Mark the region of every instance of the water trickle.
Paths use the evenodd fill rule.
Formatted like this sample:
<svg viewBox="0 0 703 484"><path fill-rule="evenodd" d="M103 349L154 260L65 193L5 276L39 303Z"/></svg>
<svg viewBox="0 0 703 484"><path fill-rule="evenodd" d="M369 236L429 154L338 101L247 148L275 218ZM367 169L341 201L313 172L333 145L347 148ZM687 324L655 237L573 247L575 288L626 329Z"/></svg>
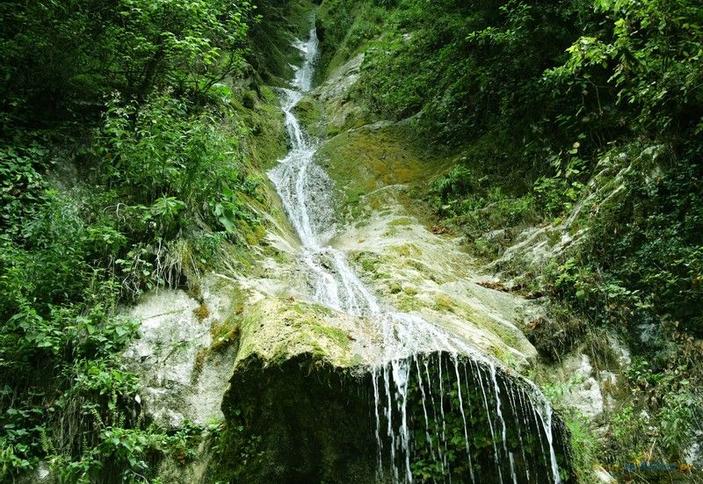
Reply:
<svg viewBox="0 0 703 484"><path fill-rule="evenodd" d="M482 393L484 406L490 430L491 438L494 452L493 455L495 464L500 482L503 482L502 474L498 450L496 443L495 432L487 397L486 392L486 388L483 381L483 373L479 370L477 364L477 373L479 377L479 383Z"/></svg>
<svg viewBox="0 0 703 484"><path fill-rule="evenodd" d="M375 437L377 445L377 478L382 480L383 474L382 458L383 452L383 443L381 439L379 426L376 426L375 431ZM378 422L380 421L378 401L380 401L379 392L379 385L378 381L379 375L377 370L375 367L372 371L372 376L374 400L375 404L374 405L375 421Z"/></svg>
<svg viewBox="0 0 703 484"><path fill-rule="evenodd" d="M507 417L512 427L523 425L538 432L543 458L548 454L552 481L560 482L553 439L551 409L538 391L515 390L522 410L516 408L512 379L499 372L493 360L479 353L462 339L414 314L401 312L379 301L350 266L344 253L328 244L335 231L331 180L322 168L313 161L319 142L304 131L294 112L295 106L311 88L318 47L316 30L312 27L308 41L295 43L304 60L287 89L281 89L281 103L290 144L290 151L269 174L301 243L299 259L308 280L311 298L319 303L351 315L364 317L373 323L382 341L379 360L371 373L373 391L378 480L383 480L387 468L393 482L413 482L413 456L424 442L431 460L439 466L443 480L451 482L454 465L450 460L452 440L447 420L460 414L470 480L481 482L481 477L476 478L475 471L503 482L504 464L513 481L517 481L514 446L508 447ZM490 433L492 450L489 460L494 470L486 469L486 457L481 465L473 461L474 451L478 456L482 449L472 449L470 435L476 430L470 389L473 385L475 401L484 408ZM523 434L519 433L522 460L520 464L529 480L529 463L522 446ZM424 437L414 438L415 425L424 424ZM419 399L417 416L413 412L412 395ZM449 369L449 363L454 365L454 380ZM549 450L543 450L543 433ZM465 400L462 391L462 372L464 376ZM533 425L527 419L527 414L533 417ZM499 376L506 391L501 391Z"/></svg>
<svg viewBox="0 0 703 484"><path fill-rule="evenodd" d="M491 378L493 383L494 393L496 408L496 413L497 417L501 424L502 428L502 443L503 449L506 454L508 453L507 447L506 428L505 420L503 416L500 397L501 393L496 376L496 370L495 366L491 366Z"/></svg>
<svg viewBox="0 0 703 484"><path fill-rule="evenodd" d="M460 412L462 417L464 436L466 451L469 465L471 481L474 482L473 465L471 455L469 442L467 425L462 394L461 381L461 377L459 371L459 359L456 357L452 358L454 363L454 367L457 380L457 388L459 403Z"/></svg>
<svg viewBox="0 0 703 484"><path fill-rule="evenodd" d="M440 428L439 420L437 413L437 408L433 394L432 389L432 379L430 375L428 358L424 358L423 363L425 373L428 383L428 392L430 396L430 401L434 419L434 424L435 428ZM442 443L437 436L437 445L438 459L440 463L441 467L442 474L445 475L445 467L444 465L445 459L442 447Z"/></svg>
<svg viewBox="0 0 703 484"><path fill-rule="evenodd" d="M525 452L524 443L522 435L523 431L519 415L517 418L517 432L522 462L526 462L527 460ZM510 406L514 415L518 415L518 408L516 405L516 398L514 389L511 387L509 390L509 400ZM524 470L525 470L525 477L529 483L530 478L529 471L529 467L526 466ZM522 422L524 426L524 414ZM515 475L513 480L516 480Z"/></svg>
<svg viewBox="0 0 703 484"><path fill-rule="evenodd" d="M435 459L434 447L432 439L430 435L429 425L429 421L426 402L427 398L424 388L422 373L419 364L418 358L415 356L413 356L417 373L418 386L420 390L421 394L421 401L425 426L425 436L427 444L429 447L432 460L436 460ZM432 384L428 380L428 385Z"/></svg>
<svg viewBox="0 0 703 484"><path fill-rule="evenodd" d="M443 468L447 474L451 475L450 472L447 456L448 450L446 430L446 420L444 408L444 387L443 383L441 359L440 360L441 355L438 355L439 386L440 396L440 402L441 428L441 432L442 443L444 447L443 452Z"/></svg>

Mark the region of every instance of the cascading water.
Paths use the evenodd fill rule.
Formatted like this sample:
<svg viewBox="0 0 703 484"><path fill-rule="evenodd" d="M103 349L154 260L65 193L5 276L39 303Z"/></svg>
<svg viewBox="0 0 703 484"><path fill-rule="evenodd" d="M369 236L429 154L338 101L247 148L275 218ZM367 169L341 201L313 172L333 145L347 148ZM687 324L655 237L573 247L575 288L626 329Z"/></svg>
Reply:
<svg viewBox="0 0 703 484"><path fill-rule="evenodd" d="M316 31L313 26L308 41L294 44L304 54L304 63L296 71L290 88L282 90L282 108L291 146L290 151L269 174L302 245L300 259L309 280L312 298L317 302L352 315L365 317L374 322L382 340L379 360L372 370L372 378L378 452L378 479L396 482L413 482L413 456L426 452L432 462L440 466L441 474L451 480L450 458L452 438L445 409L458 399L467 468L466 481L560 482L549 405L533 385L516 377L505 377L506 370L459 338L413 314L400 312L378 300L351 268L344 253L330 246L329 241L334 233L332 182L322 168L313 161L318 142L303 131L293 111L297 103L311 87L318 46ZM478 422L484 422L490 431L491 448L490 465L472 461L479 450L472 432ZM540 468L529 465L523 442L531 436L538 440L540 452L545 464ZM414 402L420 402L421 411L417 416L413 410ZM540 469L547 469L547 474L539 476ZM517 439L509 439L517 429Z"/></svg>

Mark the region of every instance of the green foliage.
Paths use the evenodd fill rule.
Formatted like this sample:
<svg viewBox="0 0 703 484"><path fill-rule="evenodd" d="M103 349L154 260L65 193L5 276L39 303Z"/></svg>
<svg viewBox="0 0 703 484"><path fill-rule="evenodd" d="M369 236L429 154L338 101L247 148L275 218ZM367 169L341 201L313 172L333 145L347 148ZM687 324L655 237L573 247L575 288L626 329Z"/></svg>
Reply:
<svg viewBox="0 0 703 484"><path fill-rule="evenodd" d="M155 482L153 466L158 459L167 456L173 457L178 463L185 464L194 457L193 449L197 448L200 439L205 438L208 433L215 431L217 427L203 428L186 422L180 429L168 433L156 427L148 427L144 429L130 429L108 426L101 430L95 446L85 452L79 461L60 461L56 463L61 479L67 482L88 483L103 479L111 479L116 482Z"/></svg>
<svg viewBox="0 0 703 484"><path fill-rule="evenodd" d="M259 179L250 175L253 162L261 160L252 147L257 123L267 116L256 111L261 91L254 74L246 89L234 86L252 72L245 59L252 59L250 30L259 21L250 2L164 0L4 2L0 7L0 246L0 442L0 481L11 481L44 460L59 472L62 482L140 482L153 478L154 463L172 448L177 449L179 462L187 459L198 428L188 426L174 433L147 426L140 414L138 378L124 367L118 356L136 335L136 324L118 315L118 305L130 302L144 291L162 285L196 284L200 272L217 264L227 247L251 243L262 229L250 206L260 203ZM269 24L287 41L288 26L278 17ZM288 2L261 2L263 11L286 10Z"/></svg>
<svg viewBox="0 0 703 484"><path fill-rule="evenodd" d="M0 149L0 229L6 230L18 228L21 220L35 211L37 205L41 202L41 195L46 184L41 174L45 166L46 150L37 144L27 147L17 148L13 146L7 146Z"/></svg>
<svg viewBox="0 0 703 484"><path fill-rule="evenodd" d="M105 461L115 464L114 472L124 472L121 466L143 475L142 465L123 458L131 448L112 449L105 443L110 441L100 429L110 428L112 432L141 432L134 417L138 414L136 377L123 368L116 357L136 335L136 323L115 315L120 296L164 282L157 273L158 260L147 243L135 243L134 233L120 231L120 213L113 215L102 204L113 196L84 197L77 191L65 194L49 190L43 192L42 201L34 215L25 219L23 227L15 227L16 239L3 234L0 255L0 310L4 322L0 329L0 383L2 387L0 423L5 430L1 465L4 478L30 468L44 455L69 460L65 467L69 481L95 475ZM138 210L142 217L157 218L167 225L184 207L173 198L161 197L149 209Z"/></svg>
<svg viewBox="0 0 703 484"><path fill-rule="evenodd" d="M616 324L623 329L634 330L635 324L650 323L655 316L662 321L675 320L693 334L700 334L703 325L700 318L698 303L703 295L700 282L701 274L700 255L703 207L698 196L701 186L700 166L678 159L672 159L666 152L656 157L657 149L636 144L630 148L636 158L632 160L623 150L602 157L602 164L614 159L620 173L605 191L604 200L597 199L588 206L589 211L583 222L590 229L570 258L553 264L548 272L549 288L558 297L569 301L579 310L598 322Z"/></svg>
<svg viewBox="0 0 703 484"><path fill-rule="evenodd" d="M572 88L583 90L588 97L601 96L601 90L614 98L620 110L633 113L637 128L655 134L679 134L683 132L700 132L703 97L700 87L703 73L692 67L699 63L702 55L701 44L703 37L703 12L697 2L682 0L674 1L650 0L642 2L604 0L597 2L598 10L608 21L592 35L582 37L568 49L569 57L566 63L553 71L552 76L566 78Z"/></svg>
<svg viewBox="0 0 703 484"><path fill-rule="evenodd" d="M520 228L536 220L539 212L535 195L528 193L520 194L520 188L509 182L512 177L497 170L487 171L478 158L482 155L488 155L482 145L462 156L459 163L446 174L436 179L432 186L431 203L436 207L437 213L445 219L447 223L459 225L472 243L477 254L487 257L493 257L499 254ZM501 165L503 160L493 160Z"/></svg>
<svg viewBox="0 0 703 484"><path fill-rule="evenodd" d="M55 311L51 318L41 318L30 311L14 316L3 329L1 338L2 348L3 375L14 375L11 380L4 376L2 394L3 412L0 417L5 433L0 441L3 451L0 461L3 479L36 465L37 457L49 454L68 455L81 453L95 443L94 430L110 422L114 425L132 425L128 417L135 407L134 397L138 388L136 377L123 369L113 356L134 336L136 327L133 323L109 316L94 305L87 317L67 308ZM71 384L68 392L61 392L61 386ZM8 346L11 342L15 345L10 353Z"/></svg>
<svg viewBox="0 0 703 484"><path fill-rule="evenodd" d="M560 414L564 420L570 436L570 441L572 461L572 465L577 482L589 482L593 477L593 471L602 451L600 443L589 427L588 422L582 416L576 415L568 415Z"/></svg>
<svg viewBox="0 0 703 484"><path fill-rule="evenodd" d="M83 111L91 104L99 103L102 97L114 89L120 90L125 96L143 99L153 91L169 86L197 97L243 66L243 50L249 25L252 20L252 5L248 2L170 0L157 2L141 0L121 0L109 5L101 1L80 2L74 0L63 2L5 2L0 10L0 20L3 26L1 51L3 87L0 96L4 101L3 110L21 119L36 121L35 114L23 110L49 105L50 115L63 117L72 112Z"/></svg>
<svg viewBox="0 0 703 484"><path fill-rule="evenodd" d="M141 105L110 106L92 145L80 152L80 158L89 168L85 184L59 191L50 187L51 183L24 156L42 152L5 150L8 162L2 167L15 175L7 183L8 198L21 186L32 191L7 208L6 229L0 236L0 318L0 384L4 388L0 403L0 424L5 428L0 465L5 479L25 471L47 456L64 461L68 481L94 481L102 473L120 473L127 480L144 480L146 466L158 435L134 418L139 414L137 378L123 368L116 357L136 335L136 324L116 315L117 303L160 284L181 284L184 277L195 277L198 269L215 263L219 245L246 243L241 227L255 227L258 221L244 205L248 197L256 197L257 184L246 175L236 134L218 126L223 121L212 113L188 111L182 102L164 95Z"/></svg>
<svg viewBox="0 0 703 484"><path fill-rule="evenodd" d="M571 5L563 5L552 2L508 2L504 4L485 2L466 3L449 1L428 3L414 0L400 1L390 18L389 29L368 52L365 62L361 88L373 110L398 118L417 115L424 134L455 145L460 144L498 126L509 127L516 143L533 131L548 113L544 108L553 105L551 93L540 83L544 66L557 61L574 37L571 27L576 17L583 14L578 1ZM521 119L521 124L510 123L514 119Z"/></svg>
<svg viewBox="0 0 703 484"><path fill-rule="evenodd" d="M622 465L633 462L648 461L658 461L664 459L682 459L684 454L699 438L703 405L703 393L694 383L700 376L700 369L697 363L700 357L699 351L686 336L677 333L675 337L679 347L673 353L658 356L653 362L640 357L634 360L626 375L631 400L617 409L612 418L611 463Z"/></svg>
<svg viewBox="0 0 703 484"><path fill-rule="evenodd" d="M256 186L246 174L242 162L237 132L229 133L219 126L220 121L214 112L190 113L186 103L166 95L159 95L140 105L132 104L125 106L116 101L109 104L104 123L96 138L95 158L99 160L98 172L102 183L116 190L142 212L139 227L151 227L159 237L168 238L189 229L188 223L198 219L214 228L226 229L234 238L238 223L255 223L255 217L245 209L241 196L256 196Z"/></svg>
<svg viewBox="0 0 703 484"><path fill-rule="evenodd" d="M317 23L318 33L322 46L319 63L322 67L317 74L323 78L324 74L330 73L344 62L359 52L365 44L383 33L386 27L388 13L384 4L392 2L351 2L347 0L327 0L321 4Z"/></svg>

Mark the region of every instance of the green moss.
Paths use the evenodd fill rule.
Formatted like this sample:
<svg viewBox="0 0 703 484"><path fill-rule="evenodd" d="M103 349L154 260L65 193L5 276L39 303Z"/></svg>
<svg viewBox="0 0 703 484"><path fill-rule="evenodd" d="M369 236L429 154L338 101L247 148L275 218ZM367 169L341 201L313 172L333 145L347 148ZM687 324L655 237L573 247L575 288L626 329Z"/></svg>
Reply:
<svg viewBox="0 0 703 484"><path fill-rule="evenodd" d="M368 277L375 279L384 277L387 275L379 268L383 267L383 259L378 254L371 252L357 252L352 255L352 260L361 270Z"/></svg>
<svg viewBox="0 0 703 484"><path fill-rule="evenodd" d="M315 137L320 138L326 136L323 114L322 110L318 102L313 98L309 96L306 96L298 102L298 103L294 108L294 112L299 121L307 133Z"/></svg>
<svg viewBox="0 0 703 484"><path fill-rule="evenodd" d="M594 478L594 469L598 463L598 457L602 450L600 443L597 438L593 433L585 419L574 412L561 413L565 424L569 431L570 439L570 447L572 456L573 468L577 478L578 482L591 482Z"/></svg>
<svg viewBox="0 0 703 484"><path fill-rule="evenodd" d="M395 300L395 305L400 311L409 312L422 308L420 302L415 297L404 292L400 292Z"/></svg>
<svg viewBox="0 0 703 484"><path fill-rule="evenodd" d="M250 156L249 163L256 167L267 169L287 153L287 135L285 129L283 115L281 111L278 97L271 87L261 86L255 99L253 108L249 109L240 104L235 104L235 108L242 119L243 124L249 128L246 147Z"/></svg>
<svg viewBox="0 0 703 484"><path fill-rule="evenodd" d="M393 220L388 224L391 226L408 226L413 225L414 221L409 217L400 217L398 218Z"/></svg>
<svg viewBox="0 0 703 484"><path fill-rule="evenodd" d="M441 311L446 311L454 313L456 310L456 306L451 298L444 294L439 294L435 296L435 300L434 309Z"/></svg>
<svg viewBox="0 0 703 484"><path fill-rule="evenodd" d="M266 298L251 306L246 307L241 318L241 336L239 350L237 354L237 365L248 358L256 356L272 363L281 362L300 354L309 353L320 359L345 368L351 366L354 359L350 336L335 324L336 313L325 306L290 299L280 300L273 298Z"/></svg>
<svg viewBox="0 0 703 484"><path fill-rule="evenodd" d="M221 351L238 341L240 334L239 319L231 317L219 324L213 324L211 327L211 334L212 342L209 349L213 352Z"/></svg>
<svg viewBox="0 0 703 484"><path fill-rule="evenodd" d="M252 227L248 225L244 231L244 237L246 241L249 245L256 245L260 244L265 237L267 233L265 226L260 224L257 224Z"/></svg>
<svg viewBox="0 0 703 484"><path fill-rule="evenodd" d="M399 126L389 126L376 129L362 128L342 133L324 143L318 151L317 156L318 161L326 170L335 183L342 207L355 218L362 214L366 207L373 209L380 209L386 204L389 196L402 203L412 215L427 219L429 214L422 205L417 203L417 199L409 194L415 189L427 190L427 180L433 178L436 173L443 170L449 160L422 151L421 147L415 145L407 128ZM392 185L404 185L408 190L408 194L381 191L380 189ZM396 228L411 224L411 219L400 218L392 226Z"/></svg>
<svg viewBox="0 0 703 484"><path fill-rule="evenodd" d="M321 33L322 44L320 66L318 77L325 78L336 69L360 52L362 52L371 40L382 33L384 22L387 18L387 11L373 2L346 2L342 0L324 0L318 12L318 28Z"/></svg>
<svg viewBox="0 0 703 484"><path fill-rule="evenodd" d="M393 251L402 257L406 257L417 256L421 255L420 249L415 245L411 243L405 244L393 247Z"/></svg>
<svg viewBox="0 0 703 484"><path fill-rule="evenodd" d="M208 307L205 303L201 303L193 312L196 317L198 321L202 322L210 315L210 311Z"/></svg>
<svg viewBox="0 0 703 484"><path fill-rule="evenodd" d="M345 348L348 352L351 348L350 341L350 336L345 332L339 329L324 325L318 325L311 326L312 331L317 334L321 335L329 339L341 347Z"/></svg>
<svg viewBox="0 0 703 484"><path fill-rule="evenodd" d="M278 482L348 482L375 483L376 451L371 415L373 402L367 390L370 384L368 376L361 378L345 370L331 366L313 354L308 353L275 363L255 357L242 361L232 379L232 384L222 404L227 423L218 447L218 453L210 470L210 481L263 483Z"/></svg>

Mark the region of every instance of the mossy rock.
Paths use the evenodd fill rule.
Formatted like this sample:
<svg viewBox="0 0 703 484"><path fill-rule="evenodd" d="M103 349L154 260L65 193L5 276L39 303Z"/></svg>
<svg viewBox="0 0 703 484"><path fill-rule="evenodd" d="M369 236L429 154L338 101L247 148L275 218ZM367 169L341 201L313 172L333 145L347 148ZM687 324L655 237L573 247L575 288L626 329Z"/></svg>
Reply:
<svg viewBox="0 0 703 484"><path fill-rule="evenodd" d="M324 115L318 101L312 97L306 95L294 106L293 111L305 131L312 136L316 138L322 138L326 136L326 127L324 121Z"/></svg>
<svg viewBox="0 0 703 484"><path fill-rule="evenodd" d="M240 345L235 366L255 356L270 363L286 361L301 354L311 354L335 366L342 368L351 368L363 359L352 345L356 338L350 332L355 325L354 318L336 312L322 305L301 301L279 299L267 297L248 307L242 316L240 324Z"/></svg>
<svg viewBox="0 0 703 484"><path fill-rule="evenodd" d="M371 383L368 375L362 377L350 371L333 366L312 353L303 353L275 363L253 356L241 361L232 379L232 384L223 403L227 426L220 445L221 452L214 474L215 480L229 482L265 483L276 482L294 483L335 482L375 483L376 455L372 411Z"/></svg>
<svg viewBox="0 0 703 484"><path fill-rule="evenodd" d="M336 367L313 354L305 353L286 360L272 363L254 356L240 362L222 406L226 423L209 470L207 482L288 483L374 483L395 482L387 453L392 444L385 431L380 433L383 459L379 464L376 436L375 401L370 369L360 373ZM475 482L498 483L497 464L505 476L513 470L524 477L527 468L535 482L549 482L552 470L544 453L545 430L534 417L523 413L528 400L531 389L521 380L499 368L493 370L495 384L490 382L491 368L441 352L416 356L417 360L408 367L409 377L407 415L394 406L390 411L392 421L398 424L405 415L413 428L409 450L415 478L423 482L450 475L455 482L470 482L470 472L475 473ZM551 429L556 444L558 464L568 473L569 457L563 450L567 433L559 419L554 418ZM451 436L447 442L449 467L441 471L426 436L426 429L434 440L442 435ZM489 414L487 409L502 408L502 418L508 424L502 439L511 459L494 460L494 452L502 447L496 417ZM423 417L427 411L436 416L438 402L442 405L445 417L427 422ZM466 455L465 434L470 440L470 466ZM380 429L386 429L387 416L380 413ZM456 374L462 374L464 385L456 386ZM402 462L402 449L396 447L397 459ZM435 401L426 400L422 393L434 395ZM385 402L385 390L380 388L380 401ZM442 401L438 400L443 388L446 392ZM461 403L457 392L464 393ZM388 389L396 388L390 380ZM450 369L457 364L456 372Z"/></svg>
<svg viewBox="0 0 703 484"><path fill-rule="evenodd" d="M388 206L390 201L402 203L410 213L427 218L426 207L409 192L416 190L421 193L426 193L431 180L451 162L447 159L432 157L422 152L407 138L408 134L405 128L394 125L365 126L342 133L322 144L316 156L319 164L324 167L335 183L343 209L355 219L367 210L378 210ZM392 228L410 224L408 219L398 218Z"/></svg>

